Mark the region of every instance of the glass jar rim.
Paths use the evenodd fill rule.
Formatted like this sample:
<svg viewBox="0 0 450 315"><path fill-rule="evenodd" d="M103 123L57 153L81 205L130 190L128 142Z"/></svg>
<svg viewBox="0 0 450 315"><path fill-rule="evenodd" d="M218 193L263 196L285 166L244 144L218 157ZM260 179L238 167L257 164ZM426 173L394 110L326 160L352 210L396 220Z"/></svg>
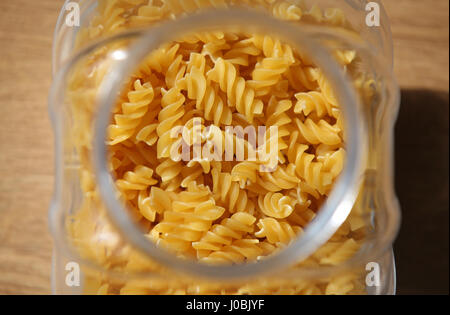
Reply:
<svg viewBox="0 0 450 315"><path fill-rule="evenodd" d="M255 11L234 8L225 10L214 9L190 15L152 28L146 31L142 38L129 50L127 58L120 60L104 81L100 89L98 101L100 107L95 124L95 133L93 154L94 170L102 197L110 217L125 238L137 249L153 260L169 268L194 275L212 278L236 278L249 277L287 267L306 259L330 238L346 219L352 208L356 199L361 178L361 170L365 141L365 127L358 113L358 100L349 82L329 53L303 29ZM120 90L123 78L130 74L130 69L135 69L144 57L164 44L186 34L208 29L222 27L227 28L245 23L246 29L253 28L268 34L274 34L306 52L325 74L335 93L341 107L344 119L347 152L344 169L334 186L331 193L313 221L309 223L300 237L278 253L256 262L236 265L212 266L180 259L148 240L131 220L120 201L116 197L116 190L110 173L107 167L107 148L105 140L107 136L107 128L110 122L110 114L117 97L112 91Z"/></svg>

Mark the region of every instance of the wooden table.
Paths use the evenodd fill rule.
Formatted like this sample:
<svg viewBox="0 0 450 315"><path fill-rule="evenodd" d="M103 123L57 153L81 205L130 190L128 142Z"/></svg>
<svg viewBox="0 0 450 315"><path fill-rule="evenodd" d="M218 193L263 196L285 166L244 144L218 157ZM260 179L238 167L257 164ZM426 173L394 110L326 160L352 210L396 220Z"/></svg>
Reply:
<svg viewBox="0 0 450 315"><path fill-rule="evenodd" d="M52 132L47 112L47 96L51 81L51 56L52 34L62 0L1 0L0 5L0 210L0 294L46 294L50 292L50 278L52 243L47 224L47 211L53 188L53 169L54 157ZM396 50L395 71L403 89L420 89L438 91L444 97L441 106L448 109L449 59L448 0L386 0L386 7L391 18ZM448 140L448 116L443 122L446 127ZM448 276L448 224L447 226L447 264ZM448 189L446 207L448 213Z"/></svg>

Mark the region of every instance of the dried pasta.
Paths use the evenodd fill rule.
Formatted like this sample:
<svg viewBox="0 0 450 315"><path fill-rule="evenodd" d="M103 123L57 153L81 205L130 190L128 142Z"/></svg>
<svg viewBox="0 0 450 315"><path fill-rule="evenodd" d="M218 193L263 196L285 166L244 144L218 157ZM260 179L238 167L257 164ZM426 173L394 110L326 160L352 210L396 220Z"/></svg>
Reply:
<svg viewBox="0 0 450 315"><path fill-rule="evenodd" d="M207 264L230 264L255 261L276 253L301 234L326 199L343 168L345 157L345 147L338 103L324 73L300 52L270 36L213 32L191 35L162 47L149 55L135 72L116 108L109 130L109 165L121 197L150 240L182 257L192 258ZM238 1L216 0L162 0L158 1L115 0L99 1L98 14L92 24L81 32L77 40L80 45L92 38L111 34L129 27L145 26L207 7L224 8ZM228 293L241 294L344 294L360 292L359 280L352 275L339 277L319 284L299 280L295 283L254 283L231 288L218 287L198 283L195 288L186 283L161 284L156 282L151 285L130 281L118 287L102 280L97 286L97 293L142 294ZM302 264L306 266L336 265L348 259L358 251L362 237L354 237L365 226L353 216L343 230ZM108 257L99 257L94 244L86 245L86 240L95 233L95 227L80 224L92 216L91 204L100 202L90 167L87 161L82 167L83 185L86 200L72 227L73 233L84 253L109 268ZM309 10L289 1L249 0L240 3L265 7L277 18L293 22L307 19L339 26L345 25L345 19L339 10L322 11L316 6ZM251 158L256 154L261 155L274 147L253 148L245 138L229 134L225 126L252 126L277 127L276 144L276 170L262 172L261 167L265 161ZM211 145L206 149L222 156L227 146L235 149L242 144L244 161L189 157L189 161L182 160L182 144L187 145L194 153L206 143ZM119 265L126 271L154 271L160 269L131 250ZM343 66L351 64L356 57L353 51L337 51L336 56ZM79 150L88 154L90 149L87 140L79 144ZM262 137L268 141L274 136L267 132ZM174 136L172 131L178 127L183 131ZM85 110L81 104L75 110L79 112Z"/></svg>

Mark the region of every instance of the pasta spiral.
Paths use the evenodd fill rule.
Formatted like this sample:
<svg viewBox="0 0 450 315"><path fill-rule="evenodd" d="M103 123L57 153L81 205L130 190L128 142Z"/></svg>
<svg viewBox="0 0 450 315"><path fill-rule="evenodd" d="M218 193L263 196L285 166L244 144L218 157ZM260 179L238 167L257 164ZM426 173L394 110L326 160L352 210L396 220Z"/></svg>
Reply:
<svg viewBox="0 0 450 315"><path fill-rule="evenodd" d="M155 185L158 181L152 177L153 175L153 170L144 166L140 165L135 168L134 172L129 171L125 173L123 179L117 180L116 183L117 187L123 191L134 190L145 190L150 186Z"/></svg>
<svg viewBox="0 0 450 315"><path fill-rule="evenodd" d="M231 245L224 246L220 251L215 251L206 257L202 258L201 261L211 264L237 263L241 263L247 260L255 260L261 255L263 251L258 245L259 241L255 239L242 239L234 241Z"/></svg>
<svg viewBox="0 0 450 315"><path fill-rule="evenodd" d="M152 102L154 95L154 90L150 83L144 83L143 85L139 79L134 82L134 90L128 93L128 102L122 103L122 114L115 115L115 124L109 126L108 133L111 140L108 144L114 145L124 141L130 138L134 134L135 130L148 110L148 105Z"/></svg>
<svg viewBox="0 0 450 315"><path fill-rule="evenodd" d="M187 191L181 192L178 199L173 201L171 211L165 211L163 220L154 227L151 232L152 236L157 243L169 249L188 251L192 248L192 243L200 240L204 232L209 230L213 221L221 217L226 209L216 206L214 200L211 196L209 190L203 186L198 186L192 183L188 187Z"/></svg>
<svg viewBox="0 0 450 315"><path fill-rule="evenodd" d="M196 184L204 184L204 180L203 175L204 173L204 169L201 164L198 164L190 163L187 168L183 169L181 173L183 177L183 179L181 183L181 187L184 188L190 187L188 186L192 184L198 185Z"/></svg>
<svg viewBox="0 0 450 315"><path fill-rule="evenodd" d="M168 183L176 178L181 173L182 169L182 165L176 162L171 159L165 159L156 169L156 173L161 177L162 183Z"/></svg>
<svg viewBox="0 0 450 315"><path fill-rule="evenodd" d="M338 148L322 144L317 147L316 151L317 159L319 162L323 163L325 170L333 175L333 178L336 178L342 171L344 167L345 155L345 149L341 148Z"/></svg>
<svg viewBox="0 0 450 315"><path fill-rule="evenodd" d="M359 248L359 246L356 241L352 239L347 239L344 243L336 242L331 242L327 244L318 250L313 256L319 259L322 264L336 265L346 260L354 254Z"/></svg>
<svg viewBox="0 0 450 315"><path fill-rule="evenodd" d="M271 57L265 58L259 63L255 67L252 74L252 80L248 81L248 85L255 90L258 96L266 95L270 93L270 88L276 85L280 81L282 74L286 72L289 66L288 62L285 58L279 57Z"/></svg>
<svg viewBox="0 0 450 315"><path fill-rule="evenodd" d="M342 140L339 135L340 129L336 127L332 126L324 120L320 120L317 124L312 119L308 118L304 123L296 117L295 122L302 137L309 143L314 144L318 144L323 143L327 145L334 145L341 144Z"/></svg>
<svg viewBox="0 0 450 315"><path fill-rule="evenodd" d="M164 8L154 5L153 1L148 1L145 5L140 6L137 11L137 15L130 17L130 24L135 27L140 27L148 25L153 23L163 18L168 14Z"/></svg>
<svg viewBox="0 0 450 315"><path fill-rule="evenodd" d="M283 221L279 221L273 218L263 218L265 219L260 219L257 225L260 229L259 231L255 233L255 236L259 238L266 238L269 243L278 245L283 244L287 244L293 240L302 230L301 228L296 226L292 226L288 223Z"/></svg>
<svg viewBox="0 0 450 315"><path fill-rule="evenodd" d="M231 110L220 96L217 89L207 83L206 78L199 68L194 67L191 71L185 78L185 83L189 98L195 100L197 109L204 111L204 115L207 120L213 121L216 126L231 124L232 116L232 112Z"/></svg>
<svg viewBox="0 0 450 315"><path fill-rule="evenodd" d="M213 192L216 196L216 200L220 201L222 205L227 205L227 209L230 213L241 212L254 213L254 205L252 201L248 197L246 191L242 190L237 182L232 181L232 175L228 173L222 173L217 169L212 169L213 187Z"/></svg>
<svg viewBox="0 0 450 315"><path fill-rule="evenodd" d="M335 107L338 107L338 103L336 97L332 88L329 82L322 71L318 69L315 73L316 77L316 80L321 91L326 101Z"/></svg>
<svg viewBox="0 0 450 315"><path fill-rule="evenodd" d="M347 273L341 276L334 277L327 285L325 289L325 294L328 295L344 295L350 293L355 288L355 284L357 280L356 278L355 280L355 275Z"/></svg>
<svg viewBox="0 0 450 315"><path fill-rule="evenodd" d="M294 4L292 4L288 2L279 2L274 5L272 10L274 16L280 19L285 20L293 21L297 21L301 19L303 13L301 8Z"/></svg>
<svg viewBox="0 0 450 315"><path fill-rule="evenodd" d="M178 52L180 48L180 44L169 44L162 47L154 51L144 60L139 68L139 74L149 76L154 72L162 73L166 73L168 69L173 63L176 58Z"/></svg>
<svg viewBox="0 0 450 315"><path fill-rule="evenodd" d="M312 113L316 114L317 118L322 118L327 115L332 117L332 106L327 102L322 93L315 91L310 92L306 92L297 93L295 96L297 100L294 111L296 114L302 113L306 116L308 116Z"/></svg>
<svg viewBox="0 0 450 315"><path fill-rule="evenodd" d="M174 87L180 79L184 77L187 67L185 63L183 61L183 57L182 55L178 55L169 66L166 73L165 79L167 87L170 89Z"/></svg>
<svg viewBox="0 0 450 315"><path fill-rule="evenodd" d="M144 142L149 146L151 146L155 144L158 140L158 135L156 131L157 131L158 124L157 123L153 123L141 129L136 136L136 140L139 142Z"/></svg>
<svg viewBox="0 0 450 315"><path fill-rule="evenodd" d="M283 150L287 148L287 143L282 139L290 134L288 126L292 121L288 112L292 107L292 101L288 100L277 101L275 97L272 97L268 104L266 111L266 114L268 118L266 122L267 126L274 126L278 127L278 150Z"/></svg>
<svg viewBox="0 0 450 315"><path fill-rule="evenodd" d="M262 101L255 98L255 91L247 85L245 79L239 76L238 75L235 66L231 63L221 58L219 58L215 64L214 68L208 72L208 79L209 79L220 84L220 89L227 94L228 100L232 106L236 107L237 111L245 116L249 122L253 121L254 116L262 114L263 109L263 105Z"/></svg>
<svg viewBox="0 0 450 315"><path fill-rule="evenodd" d="M294 209L295 203L293 199L280 193L267 193L269 194L259 196L258 201L259 209L267 216L279 219L283 219L291 215Z"/></svg>
<svg viewBox="0 0 450 315"><path fill-rule="evenodd" d="M288 158L291 163L295 164L295 170L297 175L301 178L305 180L307 184L308 184L322 193L325 193L327 189L332 183L332 174L324 171L323 163L313 161L315 160L315 156L306 152L310 148L306 145L297 143L297 139L299 138L299 131L294 131L291 136L290 143L288 151Z"/></svg>
<svg viewBox="0 0 450 315"><path fill-rule="evenodd" d="M199 9L209 8L207 7L222 8L227 7L227 2L224 0L164 0L164 5L167 11L177 14L193 12Z"/></svg>
<svg viewBox="0 0 450 315"><path fill-rule="evenodd" d="M255 57L261 54L261 50L256 47L250 39L244 39L236 42L224 53L223 58L228 61L234 64L242 66L249 66L250 57Z"/></svg>
<svg viewBox="0 0 450 315"><path fill-rule="evenodd" d="M292 189L298 186L299 180L296 175L296 165L291 163L287 166L278 166L275 172L268 172L260 173L257 178L256 186L248 188L255 191L278 192L284 190Z"/></svg>
<svg viewBox="0 0 450 315"><path fill-rule="evenodd" d="M231 173L232 179L234 181L240 182L241 186L246 184L248 180L249 181L252 182L256 182L257 176L257 171L259 168L259 164L254 162L245 161L240 163L233 167L233 169Z"/></svg>
<svg viewBox="0 0 450 315"><path fill-rule="evenodd" d="M253 225L256 220L256 218L247 213L239 212L234 214L229 218L223 219L220 224L215 225L202 237L200 241L193 243L193 247L198 250L216 251L221 250L224 246L231 245L233 240L238 240L248 233L253 232Z"/></svg>
<svg viewBox="0 0 450 315"><path fill-rule="evenodd" d="M293 50L291 46L286 44L282 44L280 41L275 39L270 36L264 35L255 35L251 37L251 40L257 48L261 50L266 58L282 58L287 61L289 65L293 65L299 63L294 56Z"/></svg>
<svg viewBox="0 0 450 315"><path fill-rule="evenodd" d="M166 210L170 210L170 205L172 201L168 193L165 191L157 187L152 187L149 194L144 190L140 191L138 198L138 207L141 215L151 222L155 222L157 213L162 213Z"/></svg>
<svg viewBox="0 0 450 315"><path fill-rule="evenodd" d="M203 47L201 51L201 55L207 57L211 58L211 60L215 61L219 58L223 57L224 51L227 51L230 47L230 46L225 39L222 39L218 40L207 42L203 45ZM234 63L235 60L228 60L233 63Z"/></svg>
<svg viewBox="0 0 450 315"><path fill-rule="evenodd" d="M316 72L317 70L312 67L295 65L288 69L284 75L288 80L290 85L294 87L298 91L313 91L318 88L318 84L316 80L316 76L317 76Z"/></svg>
<svg viewBox="0 0 450 315"><path fill-rule="evenodd" d="M178 88L175 87L167 91L165 90L162 91L163 95L161 102L162 109L159 113L158 118L159 124L157 128L157 133L159 137L157 145L158 158L168 158L170 155L170 148L172 147L174 140L172 132L172 128L180 124L180 120L183 116L185 112L183 107L185 100L185 98Z"/></svg>

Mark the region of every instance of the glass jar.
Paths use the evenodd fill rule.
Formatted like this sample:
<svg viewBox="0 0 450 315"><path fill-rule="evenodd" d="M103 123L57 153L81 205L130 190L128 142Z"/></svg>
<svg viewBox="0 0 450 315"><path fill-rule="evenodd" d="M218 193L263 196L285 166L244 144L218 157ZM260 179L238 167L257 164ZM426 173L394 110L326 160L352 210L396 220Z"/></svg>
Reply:
<svg viewBox="0 0 450 315"><path fill-rule="evenodd" d="M163 0L159 1L113 0L107 1L66 1L55 29L53 57L54 82L50 95L50 112L56 136L56 186L49 216L51 230L55 241L53 260L52 289L57 294L91 293L108 294L389 294L395 294L395 269L391 245L399 227L399 208L393 188L393 128L399 105L399 91L392 73L392 43L388 20L382 6L364 1L276 1L266 0L228 1ZM108 169L108 154L105 143L110 116L125 78L152 52L168 41L185 36L224 31L243 31L278 37L300 51L323 71L342 109L347 155L344 168L327 200L312 221L307 224L301 237L272 258L254 264L213 267L182 261L159 249L147 240L117 198ZM341 241L342 237L359 241L356 248L352 242ZM297 73L296 78L302 81L302 76ZM300 65L295 71L303 71Z"/></svg>

